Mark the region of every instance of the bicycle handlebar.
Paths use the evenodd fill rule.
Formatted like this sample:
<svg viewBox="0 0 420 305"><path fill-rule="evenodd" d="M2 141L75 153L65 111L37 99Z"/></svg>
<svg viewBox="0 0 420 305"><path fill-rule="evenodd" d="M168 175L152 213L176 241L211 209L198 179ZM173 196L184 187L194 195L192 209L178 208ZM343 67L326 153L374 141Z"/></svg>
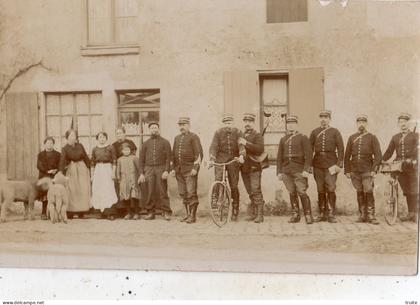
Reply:
<svg viewBox="0 0 420 305"><path fill-rule="evenodd" d="M209 165L214 166L225 166L239 161L239 159L237 158L235 158L230 161L223 163L219 163L211 162L210 160Z"/></svg>

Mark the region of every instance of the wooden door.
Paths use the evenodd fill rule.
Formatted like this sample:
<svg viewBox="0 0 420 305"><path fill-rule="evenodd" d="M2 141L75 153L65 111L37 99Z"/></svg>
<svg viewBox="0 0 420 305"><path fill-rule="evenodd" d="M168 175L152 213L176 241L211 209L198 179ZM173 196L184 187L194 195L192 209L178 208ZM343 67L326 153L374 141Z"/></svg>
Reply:
<svg viewBox="0 0 420 305"><path fill-rule="evenodd" d="M36 167L37 157L40 148L39 141L39 127L38 104L38 97L37 93L29 92L23 92L21 93L7 93L5 97L6 101L7 151L7 178L10 180L21 180L38 178L38 171Z"/></svg>

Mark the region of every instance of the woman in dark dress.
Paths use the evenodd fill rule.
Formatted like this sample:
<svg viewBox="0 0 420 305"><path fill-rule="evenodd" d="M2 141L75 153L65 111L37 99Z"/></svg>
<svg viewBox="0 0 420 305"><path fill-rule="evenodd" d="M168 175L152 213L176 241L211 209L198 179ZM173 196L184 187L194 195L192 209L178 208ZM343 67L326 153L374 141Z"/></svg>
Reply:
<svg viewBox="0 0 420 305"><path fill-rule="evenodd" d="M90 199L91 194L90 173L89 175L90 162L89 158L82 144L77 142L77 135L75 131L71 129L65 132L65 137L68 143L62 149L60 161L59 170L68 177L68 182L67 186L69 198L68 217L71 219L75 213L79 218L83 218L83 214L88 212L91 206Z"/></svg>
<svg viewBox="0 0 420 305"><path fill-rule="evenodd" d="M53 178L58 171L60 159L60 153L54 149L55 141L53 137L47 137L44 141L44 150L38 154L37 163L37 167L39 171L39 179L45 177L49 177ZM42 203L42 209L41 220L47 220L46 209L47 211L47 192L40 192L39 199Z"/></svg>

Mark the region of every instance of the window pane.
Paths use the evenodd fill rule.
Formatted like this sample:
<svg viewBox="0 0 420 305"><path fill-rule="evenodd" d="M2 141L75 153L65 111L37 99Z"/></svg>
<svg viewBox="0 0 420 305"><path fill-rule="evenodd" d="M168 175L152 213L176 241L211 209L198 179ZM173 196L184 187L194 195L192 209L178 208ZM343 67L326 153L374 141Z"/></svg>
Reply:
<svg viewBox="0 0 420 305"><path fill-rule="evenodd" d="M264 138L264 143L267 145L278 145L280 141L280 139L286 134L284 133L279 133L275 132L277 133L265 133Z"/></svg>
<svg viewBox="0 0 420 305"><path fill-rule="evenodd" d="M111 7L111 0L88 0L88 39L90 45L105 44L112 42L112 30Z"/></svg>
<svg viewBox="0 0 420 305"><path fill-rule="evenodd" d="M64 136L66 131L71 128L72 122L72 117L70 116L63 116L65 117L61 117L61 128L62 136Z"/></svg>
<svg viewBox="0 0 420 305"><path fill-rule="evenodd" d="M78 132L79 136L85 136L90 135L89 118L88 116L78 116Z"/></svg>
<svg viewBox="0 0 420 305"><path fill-rule="evenodd" d="M159 111L142 111L141 113L142 133L144 135L150 135L150 133L148 125L151 122L159 122Z"/></svg>
<svg viewBox="0 0 420 305"><path fill-rule="evenodd" d="M102 114L102 98L101 93L94 93L89 95L90 103L90 110L91 114Z"/></svg>
<svg viewBox="0 0 420 305"><path fill-rule="evenodd" d="M120 119L121 125L125 128L127 136L128 135L139 135L141 131L140 126L140 117L139 112L121 112L120 115Z"/></svg>
<svg viewBox="0 0 420 305"><path fill-rule="evenodd" d="M46 113L49 114L59 114L60 112L60 104L59 95L47 95L46 98Z"/></svg>
<svg viewBox="0 0 420 305"><path fill-rule="evenodd" d="M52 117L47 117L47 136L60 136L60 117L56 116Z"/></svg>
<svg viewBox="0 0 420 305"><path fill-rule="evenodd" d="M92 129L90 134L96 136L97 133L103 130L102 120L102 116L96 115L95 116L91 116L91 129Z"/></svg>
<svg viewBox="0 0 420 305"><path fill-rule="evenodd" d="M287 114L287 107L285 106L278 107L276 106L264 106L264 111L267 113L271 114L270 118L264 117L264 126L268 123L267 131L284 131L285 129L285 119L284 115Z"/></svg>
<svg viewBox="0 0 420 305"><path fill-rule="evenodd" d="M115 0L116 9L115 12L117 18L120 17L136 17L138 14L138 9L137 0Z"/></svg>
<svg viewBox="0 0 420 305"><path fill-rule="evenodd" d="M75 95L76 103L76 112L79 114L89 114L89 105L88 94L77 94Z"/></svg>
<svg viewBox="0 0 420 305"><path fill-rule="evenodd" d="M60 96L61 104L61 114L64 115L72 115L74 110L73 105L74 101L73 94L65 94Z"/></svg>

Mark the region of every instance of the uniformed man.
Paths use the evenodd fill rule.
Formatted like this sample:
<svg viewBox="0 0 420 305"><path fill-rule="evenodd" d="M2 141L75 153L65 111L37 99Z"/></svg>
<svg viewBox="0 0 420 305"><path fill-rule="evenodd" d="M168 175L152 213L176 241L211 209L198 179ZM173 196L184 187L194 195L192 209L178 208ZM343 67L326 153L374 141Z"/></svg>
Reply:
<svg viewBox="0 0 420 305"><path fill-rule="evenodd" d="M148 125L151 133L151 137L145 141L142 147L140 155L140 172L139 183L146 183L147 192L145 201L145 207L148 213L145 219L150 220L155 218L156 199L159 203L159 206L163 213L165 220L170 220L171 211L169 198L167 192L167 179L169 174L171 161L171 147L169 141L160 136L159 123L155 122L150 122ZM153 196L154 193L157 196Z"/></svg>
<svg viewBox="0 0 420 305"><path fill-rule="evenodd" d="M245 148L238 142L239 138L243 137L242 132L234 126L234 119L233 115L228 114L223 116L222 122L223 126L215 132L209 151L211 162L224 163L231 161L235 158L239 158L240 163L244 163L244 157L246 154ZM239 165L237 162L230 164L226 167L228 175L228 179L231 190L232 200L232 210L231 221L237 221L239 212L239 192L238 188L239 174ZM215 168L215 179L221 181L223 172L221 167L217 166Z"/></svg>
<svg viewBox="0 0 420 305"><path fill-rule="evenodd" d="M173 169L171 174L176 176L179 192L186 210L186 216L181 219L180 222L192 223L196 222L196 212L199 203L197 193L197 183L198 173L202 156L201 155L201 146L199 136L190 131L190 118L186 117L181 117L178 121L180 132L180 134L175 137L172 153L173 151Z"/></svg>
<svg viewBox="0 0 420 305"><path fill-rule="evenodd" d="M344 146L342 137L340 133L337 129L330 126L331 115L331 111L327 110L319 112L320 124L321 126L313 130L310 136L311 147L314 153L312 162L314 177L317 185L319 210L320 214L318 221L327 221L333 223L337 222L336 219L336 185L337 175L339 171L343 166L344 150Z"/></svg>
<svg viewBox="0 0 420 305"><path fill-rule="evenodd" d="M375 217L375 206L373 190L374 184L374 177L378 170L379 165L381 161L381 151L379 142L376 136L367 131L368 117L362 114L356 117L358 132L350 136L346 146L344 162L345 173L346 177L350 179L357 192L357 199L360 215L357 222L367 222L373 224L379 224L379 221Z"/></svg>
<svg viewBox="0 0 420 305"><path fill-rule="evenodd" d="M264 140L262 135L255 130L255 115L251 113L245 113L243 118L244 126L244 137L239 137L239 143L245 147L246 153L245 161L241 168L242 179L251 202L248 210L249 214L246 220L249 221L253 221L256 223L260 223L264 221L263 214L264 202L261 187L261 182L262 170L261 163L255 160L255 158L261 155L264 151Z"/></svg>
<svg viewBox="0 0 420 305"><path fill-rule="evenodd" d="M310 199L306 192L308 185L308 178L311 171L312 151L310 142L307 136L298 131L298 117L293 115L288 115L286 118L287 134L280 139L277 158L277 175L279 180L283 182L286 188L289 193L292 210L292 216L288 222L293 223L300 222L299 198L300 198L305 217L306 224L313 224Z"/></svg>
<svg viewBox="0 0 420 305"><path fill-rule="evenodd" d="M398 180L404 195L406 198L408 209L408 215L400 218L403 221L408 221L417 222L418 210L418 153L419 137L418 133L410 131L408 124L411 118L411 115L407 113L403 113L398 116L398 124L401 132L393 136L383 157L383 161L388 161L392 156L395 150L396 154L395 161L403 161L402 172L398 176Z"/></svg>

